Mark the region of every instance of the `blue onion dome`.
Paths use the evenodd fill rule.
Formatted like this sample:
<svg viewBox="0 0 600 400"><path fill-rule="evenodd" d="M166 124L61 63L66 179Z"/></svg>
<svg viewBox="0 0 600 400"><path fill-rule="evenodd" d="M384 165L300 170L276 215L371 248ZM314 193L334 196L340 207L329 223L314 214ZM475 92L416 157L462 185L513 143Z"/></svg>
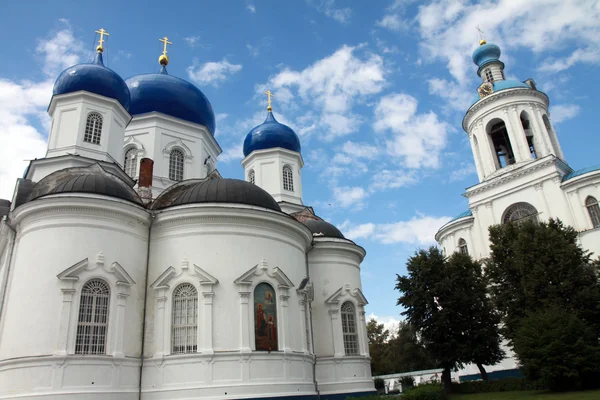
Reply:
<svg viewBox="0 0 600 400"><path fill-rule="evenodd" d="M180 78L169 75L163 64L160 73L136 75L126 80L131 96L131 103L129 111L132 116L153 112L159 112L177 118L204 126L214 135L215 131L215 117L211 103L199 88L187 81Z"/></svg>
<svg viewBox="0 0 600 400"><path fill-rule="evenodd" d="M27 201L29 201L53 194L74 193L84 193L108 196L140 204L142 203L137 193L121 179L105 170L98 163L88 167L79 167L69 168L57 171L41 179L34 187Z"/></svg>
<svg viewBox="0 0 600 400"><path fill-rule="evenodd" d="M308 218L302 221L302 222L311 232L315 237L323 237L345 239L341 231L333 225L326 221L322 219L318 218Z"/></svg>
<svg viewBox="0 0 600 400"><path fill-rule="evenodd" d="M129 110L130 104L130 92L124 80L114 71L104 66L103 62L102 53L99 51L96 55L95 60L91 63L87 63L75 65L68 68L61 73L54 84L53 95L59 95L81 91L85 91L117 100L127 110Z"/></svg>
<svg viewBox="0 0 600 400"><path fill-rule="evenodd" d="M258 186L243 180L217 178L196 182L190 185L183 186L176 184L172 186L177 196L172 196L166 195L166 197L176 197L172 201L163 201L156 208L160 209L170 206L175 206L188 204L209 203L217 203L240 204L260 207L276 211L281 211L278 204L270 194ZM170 187L167 192L171 191Z"/></svg>
<svg viewBox="0 0 600 400"><path fill-rule="evenodd" d="M256 150L261 150L273 148L282 148L300 153L301 151L301 146L299 138L295 132L289 127L280 123L275 119L271 110L269 110L266 120L261 124L252 129L247 135L244 141L243 148L244 157Z"/></svg>
<svg viewBox="0 0 600 400"><path fill-rule="evenodd" d="M501 50L497 45L489 43L482 41L480 46L474 51L472 58L474 63L480 68L487 64L491 62L499 61L501 54Z"/></svg>

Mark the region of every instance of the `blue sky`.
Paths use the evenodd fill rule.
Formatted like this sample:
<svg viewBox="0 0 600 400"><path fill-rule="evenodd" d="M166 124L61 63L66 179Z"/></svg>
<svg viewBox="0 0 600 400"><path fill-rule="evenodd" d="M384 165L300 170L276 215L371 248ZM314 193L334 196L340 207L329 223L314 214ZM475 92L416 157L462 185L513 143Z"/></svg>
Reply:
<svg viewBox="0 0 600 400"><path fill-rule="evenodd" d="M217 167L223 176L242 178L241 145L248 130L265 119L265 88L273 90L275 117L292 127L301 137L305 166L303 172L304 202L368 250L363 267L363 289L370 303L366 311L386 322L398 318L397 293L393 290L395 273L405 273L405 261L417 248L430 245L439 226L468 207L462 191L477 182L468 139L461 127L462 117L475 95L479 79L470 58L478 43L477 24L484 30L486 39L501 46L507 78L535 79L540 89L550 95L552 119L568 162L575 169L598 163L600 140L596 118L599 98L600 32L600 1L514 0L475 2L456 0L425 2L406 0L370 1L315 0L279 1L119 1L89 2L58 0L51 2L12 2L4 4L0 19L0 144L0 197L10 197L15 178L23 172L28 159L44 156L49 122L46 111L55 77L67 66L90 59L94 51L94 30L103 27L111 34L106 43L105 63L124 77L158 71L159 38L166 35L171 39L169 73L195 82L209 98L217 116L217 139L224 150Z"/></svg>

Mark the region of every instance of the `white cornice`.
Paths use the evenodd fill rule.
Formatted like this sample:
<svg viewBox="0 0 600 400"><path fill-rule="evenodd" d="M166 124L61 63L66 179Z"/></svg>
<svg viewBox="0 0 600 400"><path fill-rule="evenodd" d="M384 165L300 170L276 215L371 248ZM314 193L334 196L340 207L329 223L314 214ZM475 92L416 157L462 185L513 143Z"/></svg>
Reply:
<svg viewBox="0 0 600 400"><path fill-rule="evenodd" d="M126 109L121 104L118 100L111 98L99 95L86 91L78 91L59 95L53 95L47 111L49 115L53 115L55 109L58 101L68 103L69 101L74 102L83 100L84 101L92 101L98 103L100 103L106 107L115 109L126 125L132 120L132 117Z"/></svg>
<svg viewBox="0 0 600 400"><path fill-rule="evenodd" d="M360 289L361 288L350 289L350 285L347 283L332 294L329 298L325 300L325 303L331 306L334 305L338 305L344 297L350 296L354 298L359 306L363 306L369 303Z"/></svg>
<svg viewBox="0 0 600 400"><path fill-rule="evenodd" d="M475 218L472 214L471 216L466 216L449 222L442 226L435 235L434 239L439 243L441 236L445 236L451 232L463 228L471 227L474 223Z"/></svg>
<svg viewBox="0 0 600 400"><path fill-rule="evenodd" d="M293 151L279 147L260 150L254 150L247 156L243 159L241 161L242 166L246 167L247 164L252 162L255 158L265 156L273 156L282 155L287 156L291 158L297 158L299 161L300 168L304 167L304 162L301 153Z"/></svg>
<svg viewBox="0 0 600 400"><path fill-rule="evenodd" d="M324 250L329 252L348 253L355 255L359 258L359 263L363 261L363 260L366 255L366 250L362 247L349 240L345 239L334 238L320 237L313 237L314 245L313 250Z"/></svg>
<svg viewBox="0 0 600 400"><path fill-rule="evenodd" d="M543 101L547 108L549 104L549 99L547 95L540 91L529 88L511 88L509 89L504 89L494 93L479 100L470 107L463 118L462 126L465 132L469 132L468 121L478 112L484 107L500 99L522 95L527 95L538 98Z"/></svg>

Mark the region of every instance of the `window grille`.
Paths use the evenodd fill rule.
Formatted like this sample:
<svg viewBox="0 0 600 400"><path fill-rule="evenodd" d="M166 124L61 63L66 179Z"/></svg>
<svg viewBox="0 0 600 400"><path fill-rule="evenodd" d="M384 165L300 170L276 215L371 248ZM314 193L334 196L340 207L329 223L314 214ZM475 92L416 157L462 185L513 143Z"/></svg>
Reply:
<svg viewBox="0 0 600 400"><path fill-rule="evenodd" d="M489 69L485 71L485 75L487 83L488 82L493 83L494 79L493 80L493 75L491 71Z"/></svg>
<svg viewBox="0 0 600 400"><path fill-rule="evenodd" d="M518 223L528 220L535 222L537 222L537 215L538 213L534 206L526 202L522 202L511 205L505 212L503 219L503 223L513 222Z"/></svg>
<svg viewBox="0 0 600 400"><path fill-rule="evenodd" d="M293 182L293 177L292 168L288 165L287 165L283 167L283 182L284 190L290 191L294 191Z"/></svg>
<svg viewBox="0 0 600 400"><path fill-rule="evenodd" d="M348 301L344 303L341 308L341 317L343 333L344 350L346 355L358 355L358 337L356 325L356 314L354 304Z"/></svg>
<svg viewBox="0 0 600 400"><path fill-rule="evenodd" d="M137 149L135 148L131 148L125 153L124 162L124 169L127 174L131 177L134 177L137 171Z"/></svg>
<svg viewBox="0 0 600 400"><path fill-rule="evenodd" d="M462 238L460 238L458 242L459 252L463 254L468 254L468 248L466 240L465 240Z"/></svg>
<svg viewBox="0 0 600 400"><path fill-rule="evenodd" d="M100 144L101 133L103 120L101 115L97 113L90 113L87 118L84 136L84 141L94 144Z"/></svg>
<svg viewBox="0 0 600 400"><path fill-rule="evenodd" d="M588 196L585 203L587 209L590 216L591 221L594 228L600 228L600 208L597 199L591 196Z"/></svg>
<svg viewBox="0 0 600 400"><path fill-rule="evenodd" d="M182 151L177 149L175 149L170 152L169 169L169 179L175 181L179 181L183 180L184 164L184 155Z"/></svg>
<svg viewBox="0 0 600 400"><path fill-rule="evenodd" d="M85 284L82 290L79 311L75 350L75 354L106 354L106 342L110 296L110 290L108 285L103 281L99 279L92 279Z"/></svg>
<svg viewBox="0 0 600 400"><path fill-rule="evenodd" d="M192 284L185 283L177 287L173 293L172 324L172 354L193 353L197 351L197 340L198 300L198 294L196 289Z"/></svg>
<svg viewBox="0 0 600 400"><path fill-rule="evenodd" d="M255 172L253 169L249 171L248 176L248 181L253 184L255 184Z"/></svg>

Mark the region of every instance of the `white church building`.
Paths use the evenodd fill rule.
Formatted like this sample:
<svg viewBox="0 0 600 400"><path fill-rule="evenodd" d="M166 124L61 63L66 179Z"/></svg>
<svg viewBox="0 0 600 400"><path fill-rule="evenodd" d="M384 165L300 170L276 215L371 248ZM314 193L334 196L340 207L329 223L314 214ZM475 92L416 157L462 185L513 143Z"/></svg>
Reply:
<svg viewBox="0 0 600 400"><path fill-rule="evenodd" d="M563 154L557 135L551 123L548 96L537 89L534 81L530 78L522 82L505 78L504 63L500 61L501 49L496 45L487 43L483 39L473 55L473 61L478 67L477 73L483 81L478 88L478 95L467 111L463 121L463 128L468 134L479 180L475 185L468 187L463 195L468 199L469 209L442 226L434 237L445 253L460 252L468 253L476 259L482 259L490 256L490 246L488 228L493 225L530 219L544 221L550 218L558 218L578 231L581 246L590 251L597 257L600 253L600 164L579 170L572 170ZM491 371L517 368L516 359L509 357L496 366L488 367ZM476 366L470 366L460 374L479 374Z"/></svg>
<svg viewBox="0 0 600 400"><path fill-rule="evenodd" d="M167 73L166 49L160 58L161 72L135 76L126 80L103 65L101 41L94 62L69 67L57 79L48 110L52 120L46 157L31 161L23 177L17 180L13 198L0 201L0 399L291 399L337 399L373 393L364 309L367 302L361 290L360 267L366 252L302 202L302 156L299 138L291 128L277 122L269 105L266 121L249 132L244 143L245 180L223 179L215 167L221 149L215 138L215 118L210 102L195 85Z"/></svg>

